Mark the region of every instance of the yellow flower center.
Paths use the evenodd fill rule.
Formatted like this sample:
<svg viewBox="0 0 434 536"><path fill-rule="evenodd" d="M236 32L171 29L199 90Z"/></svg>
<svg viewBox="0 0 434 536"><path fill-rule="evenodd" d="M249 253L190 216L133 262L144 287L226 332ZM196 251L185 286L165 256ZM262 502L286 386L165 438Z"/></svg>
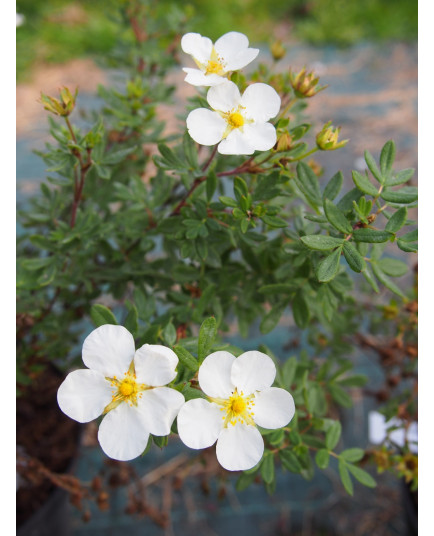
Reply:
<svg viewBox="0 0 434 536"><path fill-rule="evenodd" d="M228 399L213 398L209 399L220 406L220 410L225 413L222 418L224 422L224 427L228 427L230 423L233 427L238 422L244 424L255 425L253 418L254 414L252 410L254 406L254 395L245 396L243 392L238 393L237 388Z"/></svg>
<svg viewBox="0 0 434 536"><path fill-rule="evenodd" d="M229 115L228 119L228 123L234 128L238 128L244 125L245 121L244 118L241 113L237 112L234 112Z"/></svg>
<svg viewBox="0 0 434 536"><path fill-rule="evenodd" d="M120 385L118 389L122 396L127 397L131 395L136 389L136 383L128 379L125 379Z"/></svg>
<svg viewBox="0 0 434 536"><path fill-rule="evenodd" d="M217 61L209 60L207 64L205 74L214 74L221 75L225 72L222 64L218 59Z"/></svg>
<svg viewBox="0 0 434 536"><path fill-rule="evenodd" d="M125 373L123 379L119 379L115 376L112 378L106 378L114 389L112 396L112 401L108 404L104 410L104 414L118 406L122 402L127 402L130 406L137 405L137 399L142 397L142 391L152 388L144 384L141 384L136 381L136 377L133 365L129 371Z"/></svg>

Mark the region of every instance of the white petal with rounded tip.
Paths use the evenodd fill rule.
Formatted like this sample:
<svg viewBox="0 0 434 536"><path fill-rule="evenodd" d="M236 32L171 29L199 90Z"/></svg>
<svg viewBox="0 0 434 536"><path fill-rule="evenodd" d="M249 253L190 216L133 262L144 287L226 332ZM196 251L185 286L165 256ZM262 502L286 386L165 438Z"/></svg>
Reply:
<svg viewBox="0 0 434 536"><path fill-rule="evenodd" d="M221 56L224 60L226 62L248 47L249 43L248 38L243 34L238 32L232 31L234 32L229 32L220 37L215 43L214 47L218 55Z"/></svg>
<svg viewBox="0 0 434 536"><path fill-rule="evenodd" d="M165 385L171 382L176 376L176 367L178 363L178 358L174 352L170 349L161 345L153 345L145 344L135 352L134 361L136 378L139 383L143 383L147 385L156 387Z"/></svg>
<svg viewBox="0 0 434 536"><path fill-rule="evenodd" d="M126 402L122 402L119 406L107 413L100 425L98 432L98 440L105 454L111 458L122 461L127 461L138 457L146 448L149 436L149 432L144 425L139 411L136 406L131 407Z"/></svg>
<svg viewBox="0 0 434 536"><path fill-rule="evenodd" d="M256 83L249 86L245 91L241 99L241 104L246 107L246 116L258 122L265 122L274 117L279 113L281 104L281 99L277 92L269 85L261 83Z"/></svg>
<svg viewBox="0 0 434 536"><path fill-rule="evenodd" d="M214 109L225 113L237 108L240 102L241 96L237 86L232 81L227 81L224 83L209 89L207 96L207 100L210 106Z"/></svg>
<svg viewBox="0 0 434 536"><path fill-rule="evenodd" d="M253 418L256 424L264 428L271 429L277 429L285 426L290 422L294 415L295 411L294 401L292 395L286 390L279 388L272 387L259 392L254 400L254 414Z"/></svg>
<svg viewBox="0 0 434 536"><path fill-rule="evenodd" d="M207 356L200 367L198 375L199 384L203 392L209 397L226 399L231 395L235 388L231 380L231 370L236 358L228 352L224 351L217 351Z"/></svg>
<svg viewBox="0 0 434 536"><path fill-rule="evenodd" d="M184 52L192 56L201 63L207 63L210 58L213 46L212 42L208 37L204 37L197 33L187 33L182 37L181 42L181 47Z"/></svg>
<svg viewBox="0 0 434 536"><path fill-rule="evenodd" d="M183 68L183 71L187 73L187 75L184 80L192 85L197 86L213 86L221 84L227 82L227 78L218 75L213 73L206 75L198 69L190 68Z"/></svg>
<svg viewBox="0 0 434 536"><path fill-rule="evenodd" d="M259 49L249 48L242 51L227 60L225 67L225 69L227 72L241 69L253 61L257 56L259 52Z"/></svg>
<svg viewBox="0 0 434 536"><path fill-rule="evenodd" d="M271 149L275 144L277 139L275 127L270 123L254 123L252 124L247 124L243 127L245 136L249 143L253 146L255 150L264 151Z"/></svg>
<svg viewBox="0 0 434 536"><path fill-rule="evenodd" d="M227 124L225 120L215 112L204 108L199 108L192 111L188 116L186 121L188 130L191 137L198 143L202 145L214 145L220 141L226 128Z"/></svg>
<svg viewBox="0 0 434 536"><path fill-rule="evenodd" d="M235 361L232 367L231 376L232 383L237 387L238 392L243 391L244 395L248 395L256 391L260 391L270 388L276 376L276 368L271 358L265 354L258 351L248 351L239 356Z"/></svg>
<svg viewBox="0 0 434 536"><path fill-rule="evenodd" d="M264 448L264 443L261 434L255 426L236 423L234 426L230 425L222 430L217 441L216 453L219 463L226 469L230 471L246 470L255 466L260 460L263 454Z"/></svg>
<svg viewBox="0 0 434 536"><path fill-rule="evenodd" d="M152 434L159 436L169 435L171 427L181 407L185 401L184 396L176 390L166 387L158 387L150 390L143 391L137 400L137 408L140 413L146 429Z"/></svg>
<svg viewBox="0 0 434 536"><path fill-rule="evenodd" d="M128 370L135 353L135 344L133 336L126 328L122 326L106 324L99 327L90 333L83 343L82 358L85 365L90 369L100 371L104 376L111 377L115 376L122 377Z"/></svg>
<svg viewBox="0 0 434 536"><path fill-rule="evenodd" d="M92 370L86 369L71 371L60 386L57 393L57 399L60 409L71 418L81 423L89 422L101 415L104 409L112 400L113 389L102 373Z"/></svg>
<svg viewBox="0 0 434 536"><path fill-rule="evenodd" d="M248 155L253 154L255 149L252 145L249 140L241 130L242 129L233 129L230 133L224 140L222 140L218 147L218 151L220 154L237 155Z"/></svg>
<svg viewBox="0 0 434 536"><path fill-rule="evenodd" d="M184 444L190 448L197 449L207 448L215 443L223 427L222 413L217 405L200 398L186 402L182 407L177 418L177 425L180 438Z"/></svg>

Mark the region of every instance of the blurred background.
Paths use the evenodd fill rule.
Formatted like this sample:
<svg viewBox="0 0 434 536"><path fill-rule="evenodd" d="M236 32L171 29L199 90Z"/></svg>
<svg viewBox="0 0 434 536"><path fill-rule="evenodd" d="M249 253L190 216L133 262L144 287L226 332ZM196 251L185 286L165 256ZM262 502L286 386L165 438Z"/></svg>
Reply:
<svg viewBox="0 0 434 536"><path fill-rule="evenodd" d="M269 46L279 39L288 51L278 67L314 70L329 87L309 102L307 112L313 119L316 130L329 120L342 127L341 139L351 138L344 150L320 154L316 159L328 178L340 168L349 181L351 169L364 169L363 151L368 148L377 159L381 146L391 137L397 143L397 168L417 167L417 0L272 0L195 0L187 2L160 0L158 4L187 9L192 21L187 31L196 31L213 39L233 30L245 33L253 46L260 47L263 61L271 61ZM210 464L213 479L200 462L190 462L186 451L175 441L162 451L155 447L147 456L131 464L113 462L104 457L96 441L96 424L91 424L83 429L79 458L73 469L74 474L98 489L104 479L111 484L109 496L101 489L99 503L84 507L81 511L61 502L51 505L51 515L62 515L65 521L64 532L54 529L46 536L119 536L127 530L129 535L225 536L230 530L251 536L291 535L316 536L326 535L381 536L414 534L414 524L408 516L400 482L386 473L376 476L379 484L375 491L356 485L355 498L348 497L340 484L335 468L309 482L288 473L280 473L275 495L269 498L260 484L237 494L235 490L235 478ZM38 101L41 91L54 96L59 86L80 87L78 109L96 110L101 104L96 92L98 84L111 84L113 73L107 66L106 58L115 48L120 36L115 14L122 0L17 0L17 19L17 207L22 208L29 197L37 192L46 175L44 162L32 151L42 149L49 138L46 113ZM343 411L344 447L367 447L368 441L367 413L376 406L354 390L352 409ZM297 336L296 329L284 322L272 334L247 340L235 337L230 341L247 350L265 343L276 355L289 356ZM383 374L374 351L367 349L364 355L354 357L359 372L369 374L373 389L382 384ZM177 86L175 105L177 113L185 113L185 99L195 91L183 83L184 74L178 69L170 80ZM161 113L169 121L169 130L175 127L173 109L162 108ZM186 467L194 476L185 478ZM27 530L18 534L25 536L32 533ZM181 54L187 66L190 60Z"/></svg>

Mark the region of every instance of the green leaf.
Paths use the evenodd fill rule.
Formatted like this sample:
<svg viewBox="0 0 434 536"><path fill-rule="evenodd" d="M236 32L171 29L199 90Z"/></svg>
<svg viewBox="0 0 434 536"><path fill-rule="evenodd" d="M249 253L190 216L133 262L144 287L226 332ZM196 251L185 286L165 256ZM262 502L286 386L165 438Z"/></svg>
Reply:
<svg viewBox="0 0 434 536"><path fill-rule="evenodd" d="M183 387L182 392L184 396L186 401L187 401L199 398L207 399L206 395L204 394L202 390L194 388L193 388L188 384Z"/></svg>
<svg viewBox="0 0 434 536"><path fill-rule="evenodd" d="M402 298L406 299L406 297L398 286L385 274L377 263L372 263L372 268L375 275L383 285L396 294Z"/></svg>
<svg viewBox="0 0 434 536"><path fill-rule="evenodd" d="M393 234L387 231L376 230L368 228L363 228L361 229L355 229L353 232L353 237L356 242L377 243L381 243L386 242L393 237Z"/></svg>
<svg viewBox="0 0 434 536"><path fill-rule="evenodd" d="M366 163L369 169L376 180L382 184L384 183L384 179L377 166L375 160L369 151L366 150L364 154Z"/></svg>
<svg viewBox="0 0 434 536"><path fill-rule="evenodd" d="M272 453L268 451L264 455L260 468L262 478L266 483L270 484L274 481L275 477L274 457Z"/></svg>
<svg viewBox="0 0 434 536"><path fill-rule="evenodd" d="M290 389L297 370L297 360L295 355L287 360L284 364L282 368L282 377L283 383L286 388Z"/></svg>
<svg viewBox="0 0 434 536"><path fill-rule="evenodd" d="M411 179L414 174L415 170L413 168L409 168L400 171L386 181L386 186L394 186L403 184L407 182Z"/></svg>
<svg viewBox="0 0 434 536"><path fill-rule="evenodd" d="M324 283L332 280L337 274L339 269L341 252L342 252L342 246L338 248L319 263L317 267L316 274L319 281Z"/></svg>
<svg viewBox="0 0 434 536"><path fill-rule="evenodd" d="M368 264L366 264L364 269L362 272L363 275L375 292L379 293L379 288L376 281L371 269Z"/></svg>
<svg viewBox="0 0 434 536"><path fill-rule="evenodd" d="M410 204L418 199L417 187L404 187L399 190L395 191L386 190L381 193L381 198L386 201L391 203L404 204Z"/></svg>
<svg viewBox="0 0 434 536"><path fill-rule="evenodd" d="M191 353L181 346L173 346L173 350L176 354L180 362L185 366L191 370L195 372L199 369L199 365L197 361Z"/></svg>
<svg viewBox="0 0 434 536"><path fill-rule="evenodd" d="M373 197L375 197L378 195L378 191L372 184L366 175L363 175L357 171L353 170L352 175L353 180L357 188L364 193Z"/></svg>
<svg viewBox="0 0 434 536"><path fill-rule="evenodd" d="M274 228L283 228L288 226L288 222L281 218L276 216L271 216L266 214L260 217L263 222L267 225Z"/></svg>
<svg viewBox="0 0 434 536"><path fill-rule="evenodd" d="M326 186L323 193L323 199L327 198L333 201L336 197L340 191L342 187L344 178L342 172L338 171L330 180Z"/></svg>
<svg viewBox="0 0 434 536"><path fill-rule="evenodd" d="M157 446L161 449L168 445L168 437L170 436L157 436L153 435L152 438L156 446Z"/></svg>
<svg viewBox="0 0 434 536"><path fill-rule="evenodd" d="M402 261L386 257L379 260L377 264L385 274L394 277L400 277L404 275L408 272L408 268L407 264Z"/></svg>
<svg viewBox="0 0 434 536"><path fill-rule="evenodd" d="M295 179L297 185L308 201L316 211L321 203L321 194L319 186L319 182L317 177L313 171L308 165L303 162L299 162L296 169L297 173Z"/></svg>
<svg viewBox="0 0 434 536"><path fill-rule="evenodd" d="M367 472L359 467L352 464L348 463L347 468L357 481L366 486L371 488L375 488L377 484L371 475Z"/></svg>
<svg viewBox="0 0 434 536"><path fill-rule="evenodd" d="M98 327L107 324L112 324L117 325L118 323L115 317L109 308L103 305L98 304L94 304L91 308L90 313L91 318L95 326Z"/></svg>
<svg viewBox="0 0 434 536"><path fill-rule="evenodd" d="M133 336L136 336L138 329L138 312L136 307L134 304L130 304L130 309L125 319L124 326L127 330L131 332Z"/></svg>
<svg viewBox="0 0 434 536"><path fill-rule="evenodd" d="M197 151L195 142L193 141L191 137L186 130L183 137L183 147L185 156L187 160L192 169L198 169Z"/></svg>
<svg viewBox="0 0 434 536"><path fill-rule="evenodd" d="M177 337L176 329L171 321L164 328L162 332L162 335L164 340L167 345L171 347L175 344Z"/></svg>
<svg viewBox="0 0 434 536"><path fill-rule="evenodd" d="M352 448L344 450L340 453L340 457L346 461L349 462L356 462L362 459L365 453L364 449L358 448Z"/></svg>
<svg viewBox="0 0 434 536"><path fill-rule="evenodd" d="M344 256L348 264L353 271L360 273L365 267L365 261L356 248L347 242L345 242L343 248Z"/></svg>
<svg viewBox="0 0 434 536"><path fill-rule="evenodd" d="M354 200L357 203L359 199L364 195L358 188L354 188L343 196L341 200L337 204L337 208L344 213L349 212L353 210L353 204Z"/></svg>
<svg viewBox="0 0 434 536"><path fill-rule="evenodd" d="M278 283L274 284L265 285L259 288L257 292L268 295L279 294L287 294L295 292L296 287L294 284L288 283L289 284L282 283Z"/></svg>
<svg viewBox="0 0 434 536"><path fill-rule="evenodd" d="M217 177L214 171L211 171L208 175L206 181L206 191L207 201L209 202L211 201L217 187Z"/></svg>
<svg viewBox="0 0 434 536"><path fill-rule="evenodd" d="M287 305L286 300L284 303L280 303L272 307L272 308L262 319L260 326L260 331L264 334L268 333L274 329L278 323Z"/></svg>
<svg viewBox="0 0 434 536"><path fill-rule="evenodd" d="M308 325L310 317L310 313L302 291L303 290L299 290L295 296L294 300L292 302L292 309L294 320L297 326L303 329Z"/></svg>
<svg viewBox="0 0 434 536"><path fill-rule="evenodd" d="M325 443L328 450L333 450L337 444L340 438L342 430L341 423L338 421L333 421L327 430L326 433Z"/></svg>
<svg viewBox="0 0 434 536"><path fill-rule="evenodd" d="M317 466L321 469L326 469L329 463L329 459L330 457L329 453L327 449L319 449L316 454L315 459Z"/></svg>
<svg viewBox="0 0 434 536"><path fill-rule="evenodd" d="M396 149L395 144L393 140L389 140L383 147L381 152L380 159L380 167L382 175L386 178L389 177L392 171L392 167L395 159Z"/></svg>
<svg viewBox="0 0 434 536"><path fill-rule="evenodd" d="M345 216L329 199L324 199L324 206L325 214L329 222L338 230L346 234L352 233L352 227L351 225Z"/></svg>
<svg viewBox="0 0 434 536"><path fill-rule="evenodd" d="M237 491L240 492L244 490L250 486L255 480L256 476L256 473L249 473L243 472L240 476L237 481L235 486Z"/></svg>
<svg viewBox="0 0 434 536"><path fill-rule="evenodd" d="M219 198L220 202L226 206L227 206L234 207L232 208L238 207L236 200L226 196L220 196Z"/></svg>
<svg viewBox="0 0 434 536"><path fill-rule="evenodd" d="M348 408L352 407L352 400L349 394L342 388L335 384L329 384L329 390L332 397L338 404L344 407Z"/></svg>
<svg viewBox="0 0 434 536"><path fill-rule="evenodd" d="M418 245L414 243L408 243L399 239L398 238L397 243L398 247L403 251L408 252L417 252L418 250Z"/></svg>
<svg viewBox="0 0 434 536"><path fill-rule="evenodd" d="M385 230L391 232L395 233L402 228L405 223L407 219L407 214L408 212L406 207L402 207L394 213L388 221L385 227Z"/></svg>
<svg viewBox="0 0 434 536"><path fill-rule="evenodd" d="M279 450L279 457L283 466L290 471L294 473L299 473L302 471L302 467L296 455L289 449Z"/></svg>
<svg viewBox="0 0 434 536"><path fill-rule="evenodd" d="M200 363L207 357L208 353L212 346L215 340L217 333L217 327L216 320L214 317L210 317L205 319L201 326L199 333L198 344L198 358Z"/></svg>
<svg viewBox="0 0 434 536"><path fill-rule="evenodd" d="M346 463L343 460L339 459L338 468L340 477L343 485L348 494L353 495L353 486L350 475L348 471Z"/></svg>
<svg viewBox="0 0 434 536"><path fill-rule="evenodd" d="M315 250L324 251L332 249L341 245L344 243L344 239L338 238L322 235L308 235L300 238L303 243L309 248Z"/></svg>
<svg viewBox="0 0 434 536"><path fill-rule="evenodd" d="M38 270L51 264L55 261L55 257L54 256L50 256L48 257L41 257L30 259L24 259L22 263L22 266L27 270L31 271Z"/></svg>
<svg viewBox="0 0 434 536"><path fill-rule="evenodd" d="M417 241L418 239L418 231L419 230L415 229L401 236L400 239L403 242L410 242Z"/></svg>

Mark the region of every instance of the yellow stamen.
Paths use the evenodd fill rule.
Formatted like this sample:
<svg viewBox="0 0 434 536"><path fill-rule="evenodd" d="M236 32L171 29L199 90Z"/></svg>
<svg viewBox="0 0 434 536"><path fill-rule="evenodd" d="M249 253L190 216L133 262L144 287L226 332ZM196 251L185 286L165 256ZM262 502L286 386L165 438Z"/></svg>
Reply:
<svg viewBox="0 0 434 536"><path fill-rule="evenodd" d="M237 112L234 112L229 115L228 119L228 123L234 128L238 128L244 125L245 121L244 118L241 113Z"/></svg>

